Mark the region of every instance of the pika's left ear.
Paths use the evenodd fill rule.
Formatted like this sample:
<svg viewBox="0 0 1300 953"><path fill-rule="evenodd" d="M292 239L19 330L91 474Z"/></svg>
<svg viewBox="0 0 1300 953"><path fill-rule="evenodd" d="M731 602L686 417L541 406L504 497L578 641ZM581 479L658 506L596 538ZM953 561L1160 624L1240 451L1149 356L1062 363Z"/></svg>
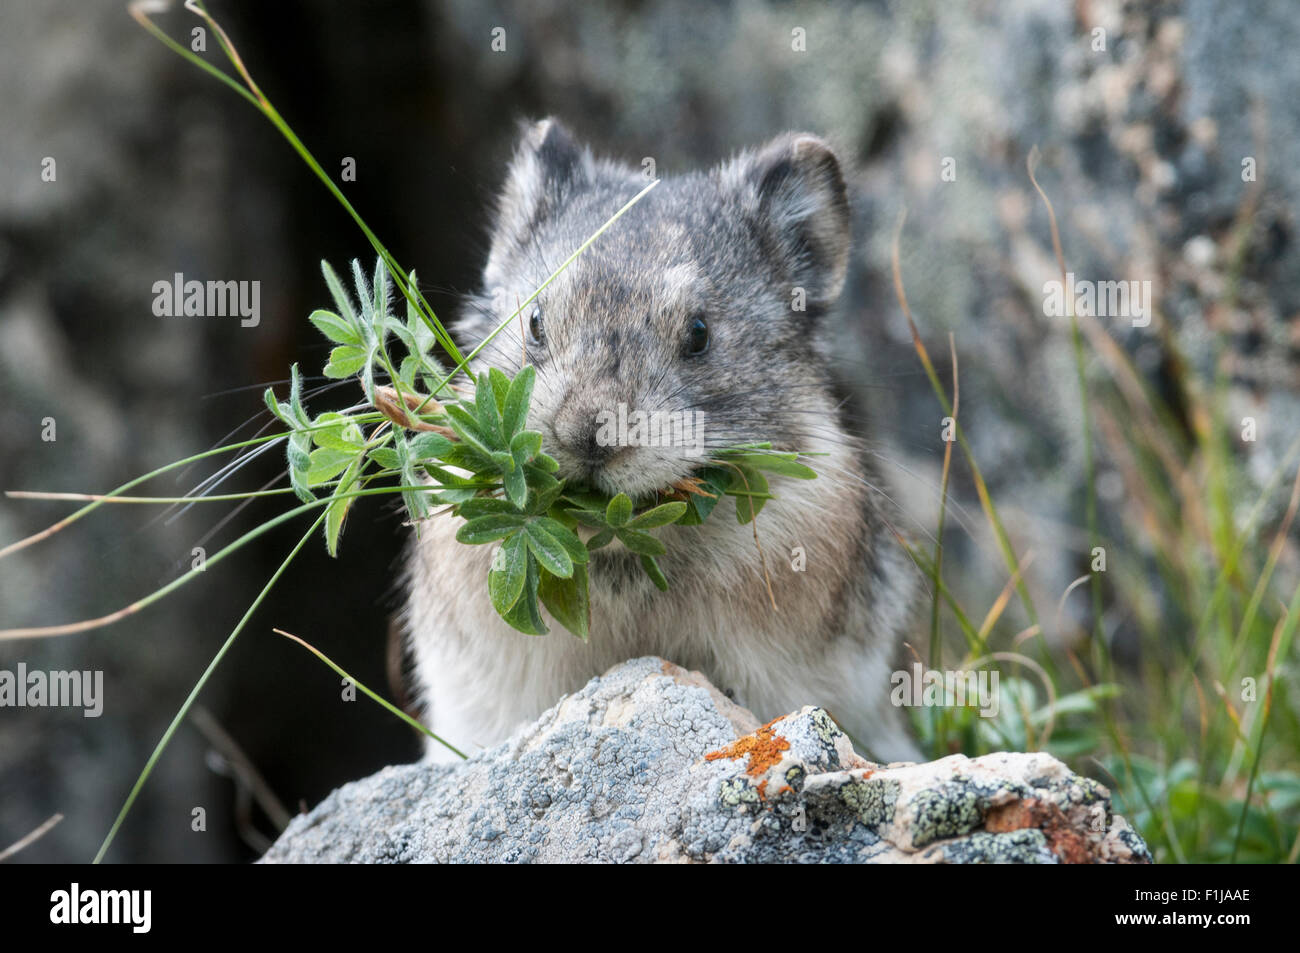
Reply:
<svg viewBox="0 0 1300 953"><path fill-rule="evenodd" d="M594 161L589 151L555 118L547 118L540 121L521 124L519 140L498 199L491 249L485 272L485 282L489 287L504 282L517 258L529 247L531 231L541 222L554 213L577 192L588 186L594 174Z"/></svg>
<svg viewBox="0 0 1300 953"><path fill-rule="evenodd" d="M778 257L777 268L793 285L804 288L810 301L829 305L838 295L845 281L850 247L850 215L845 185L838 160L829 145L819 137L805 133L786 133L754 152L743 153L717 170L721 188L734 194L770 240L770 251Z"/></svg>

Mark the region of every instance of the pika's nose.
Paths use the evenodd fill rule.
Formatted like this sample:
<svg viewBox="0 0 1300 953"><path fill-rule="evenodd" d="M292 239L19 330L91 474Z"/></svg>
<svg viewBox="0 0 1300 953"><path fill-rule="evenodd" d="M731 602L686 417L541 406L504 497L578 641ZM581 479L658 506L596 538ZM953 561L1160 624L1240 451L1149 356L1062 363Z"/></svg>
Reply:
<svg viewBox="0 0 1300 953"><path fill-rule="evenodd" d="M615 454L618 448L611 443L607 445L600 440L600 429L594 420L583 427L577 447L588 464L594 467L604 463Z"/></svg>
<svg viewBox="0 0 1300 953"><path fill-rule="evenodd" d="M556 435L560 445L589 468L595 468L607 462L617 451L618 447L601 439L601 429L596 419L596 414L593 412L567 415L565 420L557 422Z"/></svg>
<svg viewBox="0 0 1300 953"><path fill-rule="evenodd" d="M608 439L610 428L601 426L597 408L586 402L570 402L555 421L554 430L558 444L581 463L587 470L593 470L608 462L620 449L616 441Z"/></svg>

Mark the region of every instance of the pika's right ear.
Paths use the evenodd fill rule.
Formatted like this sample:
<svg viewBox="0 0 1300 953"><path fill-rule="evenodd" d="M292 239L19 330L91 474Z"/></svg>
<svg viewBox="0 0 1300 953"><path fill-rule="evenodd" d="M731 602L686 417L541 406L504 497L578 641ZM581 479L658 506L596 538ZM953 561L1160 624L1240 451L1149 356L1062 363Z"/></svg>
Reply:
<svg viewBox="0 0 1300 953"><path fill-rule="evenodd" d="M742 154L719 168L716 173L723 189L737 196L742 208L753 217L779 270L795 285L805 288L810 299L827 305L838 296L846 277L850 242L850 214L845 183L838 160L828 143L808 133L786 133L759 149Z"/></svg>
<svg viewBox="0 0 1300 953"><path fill-rule="evenodd" d="M485 278L489 286L499 283L500 275L495 275L527 241L528 234L575 191L590 183L593 175L594 161L588 149L578 144L566 127L552 117L540 121L521 123L521 134L498 200L491 252Z"/></svg>

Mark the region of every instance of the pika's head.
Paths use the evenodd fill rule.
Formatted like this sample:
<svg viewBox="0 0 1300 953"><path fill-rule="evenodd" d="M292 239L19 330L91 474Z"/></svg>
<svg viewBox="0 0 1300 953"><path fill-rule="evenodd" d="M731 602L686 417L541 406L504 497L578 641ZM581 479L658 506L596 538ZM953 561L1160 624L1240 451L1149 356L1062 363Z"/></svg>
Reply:
<svg viewBox="0 0 1300 953"><path fill-rule="evenodd" d="M710 450L738 443L768 441L783 449L816 450L818 418L828 408L824 316L843 286L849 249L849 211L839 162L824 141L810 134L786 133L707 172L666 178L599 237L484 349L479 360L513 374L526 358L537 370L529 427L543 433L545 449L560 462L560 476L637 499L672 485L704 463ZM549 119L525 127L500 195L482 293L472 298L459 330L468 344L476 344L510 315L616 212L651 181L645 169L594 158L560 123Z"/></svg>

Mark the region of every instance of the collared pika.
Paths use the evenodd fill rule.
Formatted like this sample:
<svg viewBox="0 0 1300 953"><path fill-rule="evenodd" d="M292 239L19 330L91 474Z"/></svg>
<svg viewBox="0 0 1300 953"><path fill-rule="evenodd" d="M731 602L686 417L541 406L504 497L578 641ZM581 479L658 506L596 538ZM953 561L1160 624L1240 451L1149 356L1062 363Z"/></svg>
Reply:
<svg viewBox="0 0 1300 953"><path fill-rule="evenodd" d="M824 707L874 758L893 761L917 757L902 711L889 703L890 683L912 599L915 570L892 534L888 506L861 440L844 428L830 375L832 339L826 318L844 283L850 247L849 209L839 163L828 145L812 134L788 133L704 173L665 179L546 288L520 319L483 350L479 361L514 375L525 358L537 368L529 428L539 430L563 477L643 501L692 473L702 462L688 446L610 446L596 439L597 417L622 405L647 412L703 412L704 449L767 440L776 448L824 452L810 460L819 477L809 481L777 477L756 524L777 609L771 606L753 525L739 525L729 498L701 525L658 530L669 553L658 560L671 588L660 593L632 554L617 544L593 552L590 573L591 632L585 643L555 624L549 636L527 636L509 627L495 612L486 593L492 546L470 547L454 541L458 520L441 516L420 525L409 556L405 620L424 717L433 730L465 750L494 744L596 675L629 658L654 654L704 674L765 720L813 703ZM468 342L479 342L648 180L639 169L593 157L560 123L550 119L525 127L500 196L481 293L469 299L459 332ZM431 745L429 758L445 758L442 746Z"/></svg>

